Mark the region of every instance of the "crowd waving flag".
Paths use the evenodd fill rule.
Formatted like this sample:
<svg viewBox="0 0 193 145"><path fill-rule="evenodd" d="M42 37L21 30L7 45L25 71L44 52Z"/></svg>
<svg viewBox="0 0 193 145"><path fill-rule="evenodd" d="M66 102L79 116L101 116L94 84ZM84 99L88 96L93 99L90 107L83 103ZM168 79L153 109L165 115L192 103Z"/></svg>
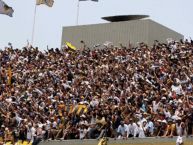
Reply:
<svg viewBox="0 0 193 145"><path fill-rule="evenodd" d="M91 1L98 2L98 0L89 0ZM81 1L90 1L88 0L78 0Z"/></svg>
<svg viewBox="0 0 193 145"><path fill-rule="evenodd" d="M48 6L48 7L52 7L54 3L54 0L36 0L36 5L39 5L44 4Z"/></svg>
<svg viewBox="0 0 193 145"><path fill-rule="evenodd" d="M12 7L8 6L4 1L0 0L0 14L4 14L9 16L12 17L13 15L14 9L13 11Z"/></svg>

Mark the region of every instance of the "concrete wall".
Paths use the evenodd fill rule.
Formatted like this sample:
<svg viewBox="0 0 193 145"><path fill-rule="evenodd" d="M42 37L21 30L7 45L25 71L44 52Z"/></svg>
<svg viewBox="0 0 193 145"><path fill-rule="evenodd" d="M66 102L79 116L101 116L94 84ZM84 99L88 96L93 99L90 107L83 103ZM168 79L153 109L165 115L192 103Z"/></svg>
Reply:
<svg viewBox="0 0 193 145"><path fill-rule="evenodd" d="M130 41L135 43L139 41L139 42L143 41L147 42L148 38L147 39L148 29L148 24L146 21L142 21L136 20L138 21L119 22L107 23L103 24L89 25L78 26L68 27L64 27L63 30L62 39L62 43L65 41L69 41L76 46L79 47L81 46L80 43L81 40L84 40L89 47L93 47L91 46L98 44L102 44L106 41L109 41L114 43L114 45L119 45L119 43L123 43L123 44L128 46L129 42Z"/></svg>
<svg viewBox="0 0 193 145"><path fill-rule="evenodd" d="M175 32L151 20L147 19L145 20L135 20L123 22L117 22L101 24L87 25L77 26L63 27L62 40L62 45L67 41L71 42L74 45L79 48L81 45L80 40L84 40L88 47L89 45L92 49L93 45L99 44L103 44L106 40L112 42L117 46L121 43L126 46L128 46L129 42L136 44L136 42L143 42L147 43L151 45L152 43L155 39L160 40L164 40L165 41L168 37L177 38L182 38L184 37L180 34Z"/></svg>
<svg viewBox="0 0 193 145"><path fill-rule="evenodd" d="M149 20L148 23L149 23L148 26L148 41L150 45L153 44L154 40L159 40L161 42L166 42L166 39L169 38L173 38L175 40L179 40L184 38L184 36L179 33L176 32L156 22L152 20Z"/></svg>
<svg viewBox="0 0 193 145"><path fill-rule="evenodd" d="M152 138L147 138L145 139L136 139L120 140L114 140L112 139L108 141L108 145L130 145L128 144L137 145L176 145L176 138L158 138L160 139ZM42 142L38 145L98 145L98 141L96 140L68 140L66 141L48 141ZM184 138L184 145L193 145L193 138Z"/></svg>

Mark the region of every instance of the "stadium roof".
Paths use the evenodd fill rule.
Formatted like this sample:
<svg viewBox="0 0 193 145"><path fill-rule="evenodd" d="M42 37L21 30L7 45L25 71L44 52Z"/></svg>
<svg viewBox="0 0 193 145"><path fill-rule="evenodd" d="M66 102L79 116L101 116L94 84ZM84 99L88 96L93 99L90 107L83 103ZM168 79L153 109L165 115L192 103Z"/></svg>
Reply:
<svg viewBox="0 0 193 145"><path fill-rule="evenodd" d="M102 17L102 19L110 22L114 22L127 21L134 20L138 20L149 17L149 15L117 15L119 16L114 16Z"/></svg>

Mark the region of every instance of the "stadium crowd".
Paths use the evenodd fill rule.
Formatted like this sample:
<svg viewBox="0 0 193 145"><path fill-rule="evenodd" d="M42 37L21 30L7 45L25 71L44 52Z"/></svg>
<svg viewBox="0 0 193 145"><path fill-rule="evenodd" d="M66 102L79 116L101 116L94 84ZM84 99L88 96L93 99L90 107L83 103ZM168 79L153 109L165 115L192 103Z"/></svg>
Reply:
<svg viewBox="0 0 193 145"><path fill-rule="evenodd" d="M134 137L144 138L145 137L162 137L185 136L193 135L193 42L182 41L172 41L168 43L163 43L156 41L152 46L148 46L144 43L139 43L137 47L112 46L101 49L91 49L85 48L81 50L59 49L51 49L43 52L34 47L25 47L22 49L14 49L11 45L0 51L0 136L2 142L22 140L30 141L37 143L42 140L51 139L96 139L104 136L119 139Z"/></svg>

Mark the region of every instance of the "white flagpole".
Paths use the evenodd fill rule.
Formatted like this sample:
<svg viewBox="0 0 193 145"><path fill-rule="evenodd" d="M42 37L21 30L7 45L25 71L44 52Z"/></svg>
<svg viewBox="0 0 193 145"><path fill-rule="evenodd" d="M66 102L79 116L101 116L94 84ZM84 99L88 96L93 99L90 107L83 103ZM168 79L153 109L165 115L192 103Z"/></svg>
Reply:
<svg viewBox="0 0 193 145"><path fill-rule="evenodd" d="M79 19L79 13L80 5L80 1L78 0L77 9L77 14L76 25L78 25Z"/></svg>
<svg viewBox="0 0 193 145"><path fill-rule="evenodd" d="M33 22L32 34L31 41L31 45L33 46L34 39L35 29L36 16L36 12L37 6L35 3L34 15Z"/></svg>

